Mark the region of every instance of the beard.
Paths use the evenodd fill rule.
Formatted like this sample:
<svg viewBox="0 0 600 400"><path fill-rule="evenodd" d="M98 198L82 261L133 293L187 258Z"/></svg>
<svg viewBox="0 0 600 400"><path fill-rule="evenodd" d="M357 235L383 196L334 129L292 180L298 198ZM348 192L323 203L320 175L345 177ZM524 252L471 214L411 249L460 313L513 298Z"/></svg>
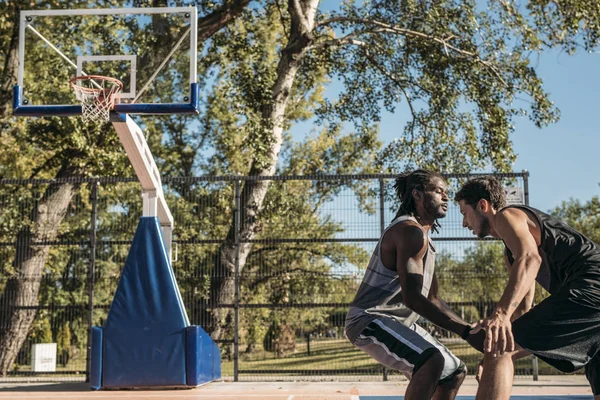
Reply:
<svg viewBox="0 0 600 400"><path fill-rule="evenodd" d="M430 203L425 206L425 209L428 214L435 219L438 219L443 218L446 216L447 212L442 206L442 204L431 201Z"/></svg>
<svg viewBox="0 0 600 400"><path fill-rule="evenodd" d="M479 233L476 235L480 238L484 238L490 235L490 223L488 217L481 215L480 218L480 226Z"/></svg>

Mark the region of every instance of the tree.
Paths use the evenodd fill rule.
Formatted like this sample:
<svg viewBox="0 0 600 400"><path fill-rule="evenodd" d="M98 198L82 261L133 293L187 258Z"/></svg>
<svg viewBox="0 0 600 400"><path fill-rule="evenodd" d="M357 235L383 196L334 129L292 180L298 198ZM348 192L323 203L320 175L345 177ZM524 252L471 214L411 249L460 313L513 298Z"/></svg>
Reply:
<svg viewBox="0 0 600 400"><path fill-rule="evenodd" d="M72 344L71 331L68 323L64 323L60 328L56 336L57 346L57 353L58 362L65 366L66 366L71 356L71 346Z"/></svg>
<svg viewBox="0 0 600 400"><path fill-rule="evenodd" d="M0 4L0 41L3 45L0 96L0 104L2 132L2 154L11 148L23 146L27 148L26 154L32 157L27 165L22 166L23 160L9 163L8 171L13 171L29 177L66 178L65 177L121 174L127 163L121 151L118 139L114 133L103 126L91 127L85 126L72 119L44 119L25 125L23 121L14 121L9 116L12 88L16 83L18 36L18 21L21 4L18 0ZM21 229L17 235L14 273L16 278L8 281L0 298L0 303L7 312L0 315L0 326L6 327L0 332L0 372L5 375L13 362L35 317L35 309L16 309L14 305L29 306L37 304L41 273L48 255L49 246L38 244L55 240L69 203L78 189L73 183L60 182L49 186L25 219L32 222ZM199 20L199 39L205 40L229 22L248 4L249 0L225 1L217 7L212 6ZM90 2L49 0L37 3L37 7L62 8L87 8ZM62 75L53 70L41 59L38 64L46 69L48 78L60 83L66 82L69 78L65 70ZM162 42L154 45L157 58L166 51ZM98 1L93 4L97 7L116 6L110 1ZM88 31L82 30L81 36L93 34L94 26L90 26ZM156 0L151 2L153 6L164 6L167 2ZM143 2L134 1L133 5L141 6ZM144 61L158 63L157 59ZM43 48L38 55L43 58ZM111 43L104 43L109 48Z"/></svg>
<svg viewBox="0 0 600 400"><path fill-rule="evenodd" d="M551 211L551 214L566 222L570 226L583 234L596 243L600 243L600 199L597 195L588 201L584 203L576 199L571 199L567 201L563 201L560 206Z"/></svg>
<svg viewBox="0 0 600 400"><path fill-rule="evenodd" d="M462 259L452 254L442 254L436 263L440 286L439 291L441 297L447 302L471 302L474 306L460 309L466 313L467 320L475 321L488 316L492 308L502 295L508 275L504 262L504 247L501 242L491 241L478 241L472 246L467 248Z"/></svg>
<svg viewBox="0 0 600 400"><path fill-rule="evenodd" d="M206 89L206 108L197 120L173 117L146 123L151 143L161 143L165 134L170 150L152 147L169 171L181 174L192 172L246 174L263 178L284 170L281 149L292 151L292 145L286 147L289 129L295 123L315 116L329 132L353 123L358 143L367 143L383 109L391 111L402 104L413 114L399 138L380 153L376 167L398 169L415 165L434 167L445 172L462 172L489 164L494 170L507 171L514 159L510 138L513 118L526 114L540 127L559 118L529 60L531 53L553 45L572 51L584 33L582 46L589 50L597 48L600 16L595 1L530 1L527 17L512 3L501 0L489 0L489 8L483 13L475 1L435 1L415 0L343 3L339 10L319 11L319 0L289 0L284 7L280 1L264 0L248 8L248 1L199 2L202 18L199 25L204 46L198 80ZM215 276L209 284L212 303L231 303L234 265L237 256L242 272L253 249L252 240L258 236L270 182L260 179L247 181L241 191L241 232L234 232L233 216L216 260ZM75 140L60 140L62 135L47 135L47 158L34 162L28 172L56 176L118 173L112 168L94 168L98 155L124 162L122 156L89 150L105 149L74 135ZM48 133L56 133L66 129L81 133L85 128L44 123L31 128L7 120L2 135L19 136L17 142L33 146L42 144L28 142L27 130L49 128ZM15 24L8 22L1 33L5 65L2 76L14 82ZM212 314L212 337L221 339L228 325L229 313L220 311ZM323 97L325 81L336 79L343 86L336 99ZM157 128L177 129L177 122L199 123L200 128L187 136ZM0 370L8 367L1 357L9 359L18 341L5 350L6 335L0 338ZM201 162L193 155L206 145L215 153ZM108 143L115 135L96 131L92 137ZM177 149L184 150L171 166L167 156ZM529 111L514 104L522 96L530 103ZM10 17L17 7L12 1L2 6ZM37 227L49 218L44 213L35 216ZM41 253L33 265L38 269L45 257ZM58 211L51 224L59 224L62 215ZM238 248L235 242L236 233L243 244ZM61 194L70 194L74 189L66 187ZM11 82L4 86L5 101ZM43 198L48 201L57 189ZM134 6L147 3L135 0ZM29 305L35 298L24 299Z"/></svg>
<svg viewBox="0 0 600 400"><path fill-rule="evenodd" d="M511 120L518 115L528 115L538 127L554 121L559 117L529 61L530 51L538 51L547 46L562 46L570 49L577 43L576 30L584 30L587 35L583 45L588 49L597 47L598 15L576 19L579 14L569 4L546 2L531 4L528 19L512 3L491 1L489 11L479 13L476 2L381 1L377 2L343 3L340 10L321 12L317 0L290 0L285 10L279 2L265 2L263 7L246 8L237 23L216 34L208 49L208 59L218 65L219 77L227 82L225 103L237 111L241 118L223 120L239 129L236 149L247 154L247 162L230 171L259 176L269 176L275 173L291 109L295 109L295 100L318 82L311 78L320 68L328 78L338 79L343 87L337 99L324 99L315 104L314 112L320 121L336 124L353 123L358 132L379 119L382 108L392 112L402 101L411 111L413 117L399 138L381 153L382 164L399 170L407 165L435 166L445 171L462 172L490 163L496 170L507 171L514 159L510 140ZM263 206L269 181L246 181L241 197L242 245L238 255L242 270L250 251L260 223L259 214ZM220 251L219 278L212 282L211 289L217 303L231 303L235 248L232 229ZM213 337L220 338L228 316L215 314ZM550 9L560 21L551 24L552 31L547 30L543 15ZM269 21L270 35L261 35L258 21ZM530 111L514 105L518 97L528 98ZM583 3L578 9L594 9L593 3ZM265 46L266 39L277 40L274 46Z"/></svg>

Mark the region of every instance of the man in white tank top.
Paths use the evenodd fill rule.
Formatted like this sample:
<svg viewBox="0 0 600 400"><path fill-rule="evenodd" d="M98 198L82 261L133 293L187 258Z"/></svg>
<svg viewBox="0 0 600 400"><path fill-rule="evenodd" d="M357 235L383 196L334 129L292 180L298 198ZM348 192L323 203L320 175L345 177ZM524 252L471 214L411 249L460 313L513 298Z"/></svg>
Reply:
<svg viewBox="0 0 600 400"><path fill-rule="evenodd" d="M437 219L445 217L447 210L448 198L446 182L440 174L422 170L417 170L400 176L394 185L401 204L395 219L383 233L372 256L361 284L347 314L345 326L346 335L353 344L387 367L401 371L410 381L405 394L405 400L422 399L453 400L466 375L466 368L463 363L416 322L420 316L441 327L456 333L480 351L485 336L482 332L476 335L470 335L471 326L452 311L448 305L438 297L438 283L434 272L435 250L428 234L430 230L438 227Z"/></svg>

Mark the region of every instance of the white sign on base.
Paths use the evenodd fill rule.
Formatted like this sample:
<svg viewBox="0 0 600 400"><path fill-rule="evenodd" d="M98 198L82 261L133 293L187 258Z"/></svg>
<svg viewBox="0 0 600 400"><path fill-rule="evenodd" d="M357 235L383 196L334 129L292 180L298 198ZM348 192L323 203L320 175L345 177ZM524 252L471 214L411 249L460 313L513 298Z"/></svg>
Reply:
<svg viewBox="0 0 600 400"><path fill-rule="evenodd" d="M56 372L57 347L57 343L44 343L42 344L32 344L32 372Z"/></svg>

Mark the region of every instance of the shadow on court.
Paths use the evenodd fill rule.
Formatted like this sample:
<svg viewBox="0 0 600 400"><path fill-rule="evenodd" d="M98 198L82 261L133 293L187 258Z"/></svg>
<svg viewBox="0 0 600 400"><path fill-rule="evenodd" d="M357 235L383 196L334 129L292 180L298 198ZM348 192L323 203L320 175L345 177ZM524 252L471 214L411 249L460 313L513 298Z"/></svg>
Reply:
<svg viewBox="0 0 600 400"><path fill-rule="evenodd" d="M557 400L561 399L572 400L593 400L593 396L570 396L511 396L510 400ZM360 396L360 400L403 400L405 396ZM475 396L457 396L455 400L475 400Z"/></svg>
<svg viewBox="0 0 600 400"><path fill-rule="evenodd" d="M8 399L47 400L79 400L87 398L98 400L115 400L119 399L136 400L269 400L404 400L406 382L248 382L216 382L196 388L176 389L107 390L91 391L87 382L24 382L0 383L0 400ZM515 386L511 400L594 400L585 377L557 376L538 381L517 381ZM469 377L464 383L457 400L473 400L478 387L477 382Z"/></svg>
<svg viewBox="0 0 600 400"><path fill-rule="evenodd" d="M25 383L18 385L7 387L0 387L0 392L90 392L90 387L88 383L80 382L76 382L72 383L43 384Z"/></svg>

